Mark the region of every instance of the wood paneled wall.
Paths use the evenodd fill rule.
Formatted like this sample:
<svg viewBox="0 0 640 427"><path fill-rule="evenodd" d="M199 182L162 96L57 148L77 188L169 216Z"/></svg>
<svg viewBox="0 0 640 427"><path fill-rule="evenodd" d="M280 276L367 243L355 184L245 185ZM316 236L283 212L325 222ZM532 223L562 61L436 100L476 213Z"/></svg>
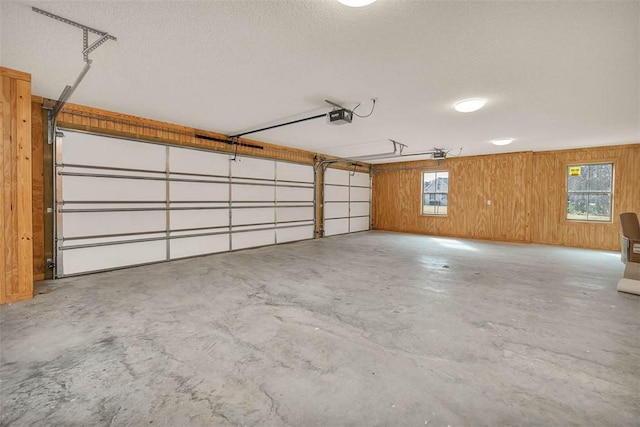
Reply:
<svg viewBox="0 0 640 427"><path fill-rule="evenodd" d="M0 151L0 250L3 256L0 266L0 304L15 302L33 297L32 212L31 109L31 79L29 74L0 67L0 132L2 136L2 144Z"/></svg>
<svg viewBox="0 0 640 427"><path fill-rule="evenodd" d="M445 160L439 167L434 161L379 165L374 166L373 193L373 229L447 236L524 242L528 240L529 231L527 219L529 215L528 207L529 176L526 171L531 162L531 153L517 153L501 155L454 158ZM449 170L448 216L421 216L422 172L427 170ZM402 167L417 167L417 169L399 171L377 172L382 169L392 169ZM486 204L491 199L491 205Z"/></svg>
<svg viewBox="0 0 640 427"><path fill-rule="evenodd" d="M620 250L618 214L628 211L640 212L640 144L628 145L545 152L525 152L508 154L447 159L438 167L431 161L396 164L375 165L374 170L414 167L418 169L375 173L373 183L373 217L374 229L435 235L520 242L530 242L610 250ZM614 220L610 223L592 223L569 221L565 219L566 166L571 163L611 162L615 163L614 194ZM449 170L449 211L447 217L421 216L422 172L426 170Z"/></svg>
<svg viewBox="0 0 640 427"><path fill-rule="evenodd" d="M620 250L619 213L632 212L640 213L640 144L629 145L533 153L533 168L535 179L535 184L532 189L533 200L532 209L532 241L538 243L612 250ZM600 223L569 221L565 220L566 210L566 167L570 164L593 163L614 162L613 223Z"/></svg>

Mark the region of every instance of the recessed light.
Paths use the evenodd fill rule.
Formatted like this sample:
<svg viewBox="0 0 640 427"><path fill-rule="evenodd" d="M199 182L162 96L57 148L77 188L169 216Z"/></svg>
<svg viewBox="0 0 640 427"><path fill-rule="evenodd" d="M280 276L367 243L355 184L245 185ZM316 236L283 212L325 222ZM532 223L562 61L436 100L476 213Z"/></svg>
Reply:
<svg viewBox="0 0 640 427"><path fill-rule="evenodd" d="M469 112L473 112L478 110L482 108L486 103L486 99L480 98L472 98L468 99L464 99L459 101L454 104L454 108L456 111L465 113Z"/></svg>
<svg viewBox="0 0 640 427"><path fill-rule="evenodd" d="M362 7L371 4L377 0L337 0L341 3L347 6L354 7Z"/></svg>
<svg viewBox="0 0 640 427"><path fill-rule="evenodd" d="M492 144L500 146L507 145L513 142L514 139L512 138L504 138L502 139L497 139L491 140Z"/></svg>

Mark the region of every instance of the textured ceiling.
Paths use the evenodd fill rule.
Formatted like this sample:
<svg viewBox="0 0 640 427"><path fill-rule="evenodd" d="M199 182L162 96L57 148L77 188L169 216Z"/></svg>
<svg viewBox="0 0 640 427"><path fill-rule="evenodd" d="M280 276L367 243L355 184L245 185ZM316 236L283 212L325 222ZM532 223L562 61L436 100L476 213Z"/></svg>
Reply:
<svg viewBox="0 0 640 427"><path fill-rule="evenodd" d="M251 135L254 139L336 155L356 156L390 151L389 137L408 145L407 153L439 147L464 155L633 143L640 141L640 1L457 2L381 0L366 8L348 8L333 0L281 1L247 1L167 2L0 2L1 65L33 73L33 93L56 99L65 85L72 83L82 68L82 31L30 11L32 5L118 36L92 53L93 67L72 98L72 102L229 134L328 111L327 98L351 107L364 100L358 112L367 114L372 96L379 99L375 112L367 119L355 118L351 125L331 126L319 119ZM487 97L485 109L464 115L451 109L454 101L469 97ZM490 144L491 138L515 137L515 143L500 148Z"/></svg>

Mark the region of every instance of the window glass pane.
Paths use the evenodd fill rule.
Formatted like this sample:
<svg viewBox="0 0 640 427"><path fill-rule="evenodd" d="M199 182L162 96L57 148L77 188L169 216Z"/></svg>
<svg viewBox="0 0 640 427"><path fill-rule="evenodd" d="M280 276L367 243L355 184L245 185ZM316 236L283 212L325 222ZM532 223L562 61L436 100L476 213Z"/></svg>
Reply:
<svg viewBox="0 0 640 427"><path fill-rule="evenodd" d="M603 164L601 165L590 165L589 171L588 182L588 191L593 192L611 192L612 172L612 164Z"/></svg>
<svg viewBox="0 0 640 427"><path fill-rule="evenodd" d="M440 201L436 199L438 195L434 193L430 193L429 195L429 199L427 203L427 204L432 206L436 206L440 204Z"/></svg>
<svg viewBox="0 0 640 427"><path fill-rule="evenodd" d="M567 170L568 182L568 192L577 191L588 191L588 183L589 172L590 166L587 165L580 166L580 175L571 175L571 170L572 166L569 166Z"/></svg>
<svg viewBox="0 0 640 427"><path fill-rule="evenodd" d="M435 192L442 193L446 193L448 190L448 172L440 172L436 174L436 185Z"/></svg>
<svg viewBox="0 0 640 427"><path fill-rule="evenodd" d="M435 192L435 182L436 174L434 173L424 173L424 187L423 191L426 193L429 192Z"/></svg>
<svg viewBox="0 0 640 427"><path fill-rule="evenodd" d="M587 214L588 210L588 196L585 194L576 193L578 194L573 194L569 193L567 199L567 219L576 220L587 220L588 218Z"/></svg>
<svg viewBox="0 0 640 427"><path fill-rule="evenodd" d="M429 200L430 194L424 193L423 194L423 199L422 203L423 207L423 214L427 214L427 212L429 208Z"/></svg>
<svg viewBox="0 0 640 427"><path fill-rule="evenodd" d="M594 193L588 195L588 220L595 221L610 221L611 217L611 196L608 194L592 194Z"/></svg>

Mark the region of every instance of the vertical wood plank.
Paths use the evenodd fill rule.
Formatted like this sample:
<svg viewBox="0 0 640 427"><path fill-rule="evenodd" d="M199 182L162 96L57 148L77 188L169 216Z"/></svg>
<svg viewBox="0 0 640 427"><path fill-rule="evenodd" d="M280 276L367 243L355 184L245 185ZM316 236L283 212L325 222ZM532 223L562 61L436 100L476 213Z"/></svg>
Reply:
<svg viewBox="0 0 640 427"><path fill-rule="evenodd" d="M17 80L17 87L16 107L17 115L16 119L17 153L16 161L17 181L17 209L18 253L18 287L17 294L21 296L33 293L33 256L32 237L33 233L32 226L32 182L31 117L31 81Z"/></svg>
<svg viewBox="0 0 640 427"><path fill-rule="evenodd" d="M0 137L3 141L0 145L0 252L4 254L0 262L0 300L0 304L7 302L7 291L6 282L10 279L7 274L7 266L11 261L8 251L6 233L5 228L8 223L8 216L9 212L5 186L7 180L6 176L8 164L7 153L6 147L10 145L10 136L6 133L8 129L8 124L10 121L10 106L7 105L5 92L10 81L10 79L0 74Z"/></svg>
<svg viewBox="0 0 640 427"><path fill-rule="evenodd" d="M1 186L2 202L0 248L4 255L0 288L0 303L9 303L33 297L32 200L32 159L31 136L31 84L29 75L0 67L2 118L0 122L2 129L2 150L0 158L2 162Z"/></svg>

